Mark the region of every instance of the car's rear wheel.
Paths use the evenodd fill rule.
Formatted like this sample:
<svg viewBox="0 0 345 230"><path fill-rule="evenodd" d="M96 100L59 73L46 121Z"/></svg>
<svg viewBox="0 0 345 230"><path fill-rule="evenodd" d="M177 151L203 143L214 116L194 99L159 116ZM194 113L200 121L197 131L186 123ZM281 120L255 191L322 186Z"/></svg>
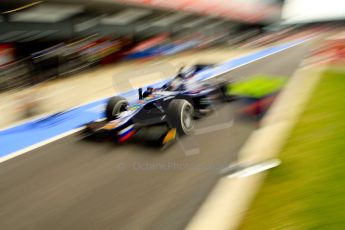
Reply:
<svg viewBox="0 0 345 230"><path fill-rule="evenodd" d="M191 103L190 104L187 100L181 99L176 99L170 102L167 110L167 114L168 122L171 127L172 128L176 128L177 133L180 135L186 135L191 134L194 128L194 122L193 117L194 113L194 109Z"/></svg>
<svg viewBox="0 0 345 230"><path fill-rule="evenodd" d="M127 110L128 102L124 97L119 96L115 96L110 98L107 104L105 112L106 118L108 121L113 120L117 118L123 112Z"/></svg>

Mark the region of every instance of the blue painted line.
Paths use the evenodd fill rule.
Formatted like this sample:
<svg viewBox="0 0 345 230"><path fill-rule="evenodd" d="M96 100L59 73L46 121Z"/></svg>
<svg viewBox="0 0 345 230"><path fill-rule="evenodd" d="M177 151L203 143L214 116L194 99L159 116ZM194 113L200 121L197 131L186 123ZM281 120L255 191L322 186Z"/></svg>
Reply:
<svg viewBox="0 0 345 230"><path fill-rule="evenodd" d="M0 158L39 143L50 139L67 132L80 127L87 123L104 117L104 109L107 99L103 99L67 111L32 121L10 128L0 131ZM251 62L261 58L294 46L302 42L302 40L298 40L287 44L275 46L270 48L229 61L212 69L201 72L197 77L201 80L207 79L221 73ZM120 95L126 97L131 104L137 100L137 90L131 90L120 94ZM165 80L152 85L154 87L159 87L169 80Z"/></svg>

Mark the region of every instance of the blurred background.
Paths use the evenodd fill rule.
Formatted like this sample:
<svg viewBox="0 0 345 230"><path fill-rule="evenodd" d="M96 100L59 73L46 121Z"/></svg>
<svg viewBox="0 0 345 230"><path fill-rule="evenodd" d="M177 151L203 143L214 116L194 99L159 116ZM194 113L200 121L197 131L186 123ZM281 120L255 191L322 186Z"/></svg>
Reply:
<svg viewBox="0 0 345 230"><path fill-rule="evenodd" d="M0 39L1 45L1 71L4 76L1 77L1 91L17 87L40 83L49 79L66 76L91 68L125 60L150 57L160 55L170 55L192 49L202 49L226 42L238 43L263 33L266 26L280 19L282 1L187 1L181 0L173 3L166 1L114 1L108 0L74 1L26 1L10 1L1 1Z"/></svg>
<svg viewBox="0 0 345 230"><path fill-rule="evenodd" d="M176 55L182 53L186 54L186 59L175 61L174 65L190 64L186 60L191 60L187 54L193 52L201 52L211 48L226 49L234 53L242 53L260 47L317 34L340 27L343 21L342 7L332 3L303 1L263 0L227 1L219 0L215 1L201 0L196 1L180 0L172 2L161 0L144 1L138 0L119 1L113 0L68 1L58 0L37 1L29 0L3 0L0 6L0 92L5 92L30 87L50 80L76 76L82 72L103 68L104 72L107 65L130 63L171 56L174 60ZM60 91L47 89L34 90L36 94L41 91L40 98L53 97ZM214 56L210 53L205 61L218 63L226 59L219 59L219 55L225 55L218 52ZM65 109L99 97L109 95L109 93L93 98L83 98L61 109ZM52 108L42 108L25 114L30 116L38 113L51 112ZM10 120L1 122L1 127L18 119L16 114L9 114ZM20 99L14 99L9 105L13 111L12 105L20 103ZM9 111L5 101L1 110ZM74 87L75 83L69 82L67 88ZM8 93L1 96L8 99ZM342 1L332 0L340 4Z"/></svg>
<svg viewBox="0 0 345 230"><path fill-rule="evenodd" d="M0 206L7 206L0 213L0 222L6 222L3 229L46 229L62 222L62 229L181 229L187 225L220 177L218 166L213 171L206 167L192 172L171 171L165 172L133 170L134 163L176 162L191 164L208 163L215 160L217 166L238 161L240 150L249 136L260 126L260 120L264 114L256 114L258 105L268 109L287 80L297 72L304 79L298 92L291 100L296 100L307 91L302 88L312 82L315 76L322 80L296 127L281 154L284 164L270 175L240 228L247 229L344 229L344 214L333 210L329 205L325 190L329 189L333 208L344 204L343 185L342 161L337 160L344 152L344 128L343 115L345 49L345 0L108 0L0 0L0 149L30 138L32 130L40 129L31 136L40 135L47 139L46 127L59 127L70 118L64 112L130 89L141 87L171 78L181 67L200 63L217 65L228 70L233 65L238 67L229 73L222 71L221 76L231 81L248 80L237 85L238 93L244 94L244 88L254 95L267 79L279 78L277 92L272 93L273 97L250 98L230 107L230 111L216 113L228 122L241 117L234 124L236 134L213 133L196 139L204 155L196 157L196 162L184 156L180 148L169 149L170 154L154 155L152 149L139 150L134 147L112 148L98 148L93 145L76 143L78 138L73 136L46 146L37 151L34 159L21 158L0 168L1 177L6 178L0 186ZM239 68L240 58L253 54L260 54L255 63ZM305 43L276 55L272 50L295 42ZM55 119L48 124L25 122L50 115ZM86 113L104 111L102 106L87 107ZM108 201L113 200L119 205L117 210ZM255 121L242 119L248 115L255 117ZM42 160L37 160L43 153L50 153ZM322 209L334 215L326 218ZM207 126L219 118L211 117ZM22 193L28 189L34 196ZM290 111L288 102L283 111ZM20 218L25 225L16 225ZM32 147L28 140L24 147ZM205 225L203 229L217 229ZM19 123L28 126L16 128ZM266 57L268 51L275 55ZM325 150L330 154L324 158Z"/></svg>

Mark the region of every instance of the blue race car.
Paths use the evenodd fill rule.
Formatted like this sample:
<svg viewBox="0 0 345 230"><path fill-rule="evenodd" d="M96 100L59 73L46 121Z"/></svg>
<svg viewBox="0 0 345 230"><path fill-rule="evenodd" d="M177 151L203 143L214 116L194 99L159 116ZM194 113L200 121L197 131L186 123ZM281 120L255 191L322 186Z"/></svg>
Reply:
<svg viewBox="0 0 345 230"><path fill-rule="evenodd" d="M111 97L106 105L105 114L106 119L103 121L93 122L87 125L86 132L89 136L98 136L107 137L121 143L127 141L142 129L150 127L161 127L163 131L157 136L158 142L164 145L174 140L177 135L188 135L193 132L194 124L194 119L198 118L212 110L214 101L218 100L222 100L226 97L225 93L226 83L206 84L195 79L196 74L203 70L211 67L211 65L196 65L191 67L181 69L175 77L160 88L156 88L148 87L144 93L141 88L138 90L139 100L135 103L130 105L124 97L118 96Z"/></svg>

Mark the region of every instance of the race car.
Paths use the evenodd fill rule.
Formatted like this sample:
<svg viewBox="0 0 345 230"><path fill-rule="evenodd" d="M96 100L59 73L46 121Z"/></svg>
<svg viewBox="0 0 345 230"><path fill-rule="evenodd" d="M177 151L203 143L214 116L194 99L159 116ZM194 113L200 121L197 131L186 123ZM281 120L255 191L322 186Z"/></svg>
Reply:
<svg viewBox="0 0 345 230"><path fill-rule="evenodd" d="M90 137L95 135L109 138L117 142L121 143L128 140L141 130L151 127L159 127L162 131L156 138L158 143L164 145L173 141L177 136L188 135L193 132L195 118L199 118L211 111L216 100L221 100L225 97L224 93L225 83L211 84L206 84L195 80L194 76L201 71L211 67L211 65L197 65L190 67L181 69L175 77L160 88L156 88L148 87L144 93L141 87L138 91L139 100L133 104L129 104L125 97L117 96L111 97L106 104L105 115L106 119L104 121L92 122L87 125L86 132Z"/></svg>

